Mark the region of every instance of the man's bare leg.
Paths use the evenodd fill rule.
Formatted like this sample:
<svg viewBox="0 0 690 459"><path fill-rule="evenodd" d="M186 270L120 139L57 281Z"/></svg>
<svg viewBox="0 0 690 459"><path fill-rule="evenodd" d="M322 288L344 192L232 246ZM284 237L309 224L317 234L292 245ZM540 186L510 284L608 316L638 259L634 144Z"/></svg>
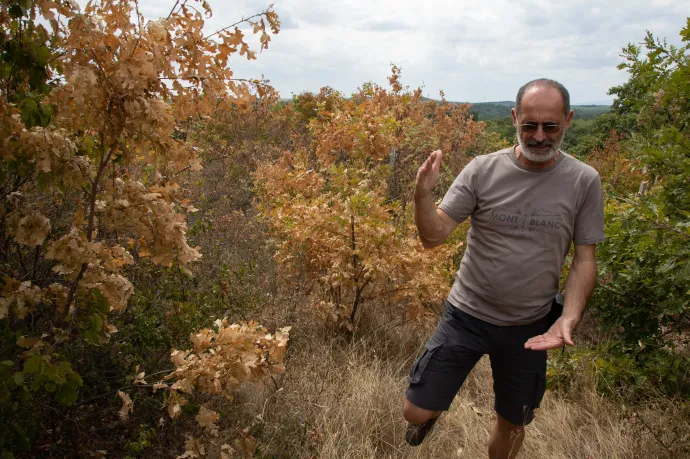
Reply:
<svg viewBox="0 0 690 459"><path fill-rule="evenodd" d="M441 415L441 411L434 411L428 410L418 407L410 402L405 398L403 398L403 415L405 419L410 423L415 424L422 424L428 420L437 417Z"/></svg>
<svg viewBox="0 0 690 459"><path fill-rule="evenodd" d="M489 459L511 459L516 458L522 444L525 435L523 426L513 424L497 414L497 420L491 433L489 444Z"/></svg>
<svg viewBox="0 0 690 459"><path fill-rule="evenodd" d="M410 402L405 398L403 402L403 412L404 418L409 422L405 435L406 442L411 446L419 446L424 440L433 427L441 411L433 411L420 408Z"/></svg>

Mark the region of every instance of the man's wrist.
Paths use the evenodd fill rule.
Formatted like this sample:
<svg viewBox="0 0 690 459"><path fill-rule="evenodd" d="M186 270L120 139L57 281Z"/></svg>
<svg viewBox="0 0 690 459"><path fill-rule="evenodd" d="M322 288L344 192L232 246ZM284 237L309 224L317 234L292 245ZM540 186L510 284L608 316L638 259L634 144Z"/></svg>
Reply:
<svg viewBox="0 0 690 459"><path fill-rule="evenodd" d="M563 309L561 316L565 318L573 319L576 323L581 320L585 310L586 309L587 297L580 295L574 294L568 291L568 287L566 285L566 290Z"/></svg>
<svg viewBox="0 0 690 459"><path fill-rule="evenodd" d="M418 202L427 199L431 199L432 194L432 190L425 191L418 189L420 188L415 188L414 195L414 200Z"/></svg>
<svg viewBox="0 0 690 459"><path fill-rule="evenodd" d="M576 325L581 320L582 316L582 314L572 313L573 312L568 312L564 310L565 311L561 314L561 318L565 319L569 319L573 321Z"/></svg>

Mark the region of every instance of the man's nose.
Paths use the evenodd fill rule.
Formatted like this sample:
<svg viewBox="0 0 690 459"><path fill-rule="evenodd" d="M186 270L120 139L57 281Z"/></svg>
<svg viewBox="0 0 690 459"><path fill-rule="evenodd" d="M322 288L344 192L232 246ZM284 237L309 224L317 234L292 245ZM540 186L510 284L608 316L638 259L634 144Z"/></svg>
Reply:
<svg viewBox="0 0 690 459"><path fill-rule="evenodd" d="M540 124L539 123L537 130L537 131L534 135L534 140L537 140L535 141L540 142L546 139L546 136L543 130L543 126Z"/></svg>

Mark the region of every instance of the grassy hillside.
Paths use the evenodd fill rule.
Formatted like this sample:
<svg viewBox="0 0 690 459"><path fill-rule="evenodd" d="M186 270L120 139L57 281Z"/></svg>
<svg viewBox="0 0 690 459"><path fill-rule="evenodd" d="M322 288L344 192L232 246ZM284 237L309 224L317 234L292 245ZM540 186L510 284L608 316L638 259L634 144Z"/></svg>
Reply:
<svg viewBox="0 0 690 459"><path fill-rule="evenodd" d="M494 420L491 367L487 358L483 358L470 375L448 412L443 415L423 445L417 448L409 447L404 440L406 424L400 413L410 364L419 353L426 335L399 321L384 322L368 315L354 340L339 344L307 323L295 323L294 345L290 351L289 369L282 381L283 389L276 393L268 387L247 387L241 394L241 402L234 416L247 422L261 414L260 420L262 457L379 459L486 458L487 440ZM671 429L664 430L664 425L675 418L682 419L680 411L671 400L659 399L659 405L623 411L617 403L598 394L591 369L583 358L572 371L576 376L568 391L553 387L548 390L534 421L528 428L524 448L519 457L538 459L595 458L629 458L682 457L681 449L665 450L660 441L667 445L673 441ZM550 365L550 376L554 382L564 367L577 359L569 352L566 357Z"/></svg>
<svg viewBox="0 0 690 459"><path fill-rule="evenodd" d="M514 105L514 101L500 101L498 102L472 103L472 111L475 115L475 118L483 121L498 119L511 116L511 109ZM574 119L592 119L610 111L610 106L606 105L573 105L572 108L574 112Z"/></svg>

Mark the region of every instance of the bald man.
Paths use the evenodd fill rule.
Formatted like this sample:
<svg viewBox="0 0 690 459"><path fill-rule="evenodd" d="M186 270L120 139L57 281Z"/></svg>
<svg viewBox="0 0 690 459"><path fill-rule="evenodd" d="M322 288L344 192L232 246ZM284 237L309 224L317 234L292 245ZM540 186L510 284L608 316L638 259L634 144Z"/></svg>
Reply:
<svg viewBox="0 0 690 459"><path fill-rule="evenodd" d="M447 410L471 370L482 355L489 354L494 382L496 421L489 439L488 455L492 459L516 458L524 438L524 426L531 422L545 391L547 350L573 344L572 335L596 283L595 244L604 240L604 216L601 183L597 171L559 149L572 120L569 94L564 86L554 80L541 79L528 82L518 92L512 114L519 145L496 152L476 157L461 171L437 208L432 197L443 156L441 151L433 151L417 172L415 196L415 220L423 246L429 248L442 244L458 224L471 217L466 249L438 326L411 369L403 409L404 418L409 422L406 439L410 445L419 445L443 411ZM573 242L574 258L566 283L562 311L552 311L562 265Z"/></svg>

